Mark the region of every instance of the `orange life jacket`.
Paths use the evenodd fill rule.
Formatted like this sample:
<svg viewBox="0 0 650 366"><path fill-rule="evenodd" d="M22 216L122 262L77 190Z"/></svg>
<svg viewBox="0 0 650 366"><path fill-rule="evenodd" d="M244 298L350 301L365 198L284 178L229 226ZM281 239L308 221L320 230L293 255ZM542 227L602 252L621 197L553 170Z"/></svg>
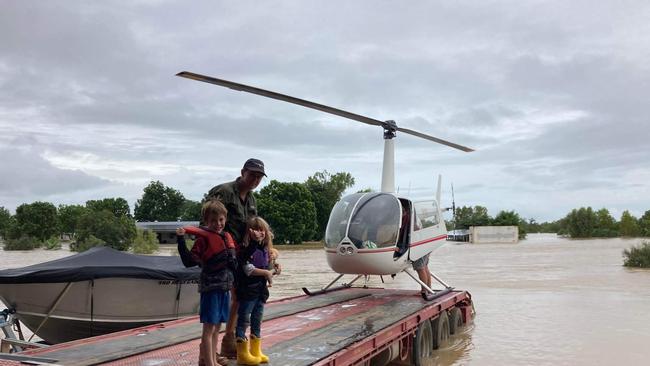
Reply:
<svg viewBox="0 0 650 366"><path fill-rule="evenodd" d="M224 232L223 236L215 232L204 229L200 227L188 226L183 228L187 234L194 235L202 238L205 240L206 246L202 251L200 260L204 263L208 262L211 258L227 249L235 249L235 243L232 237L228 232Z"/></svg>

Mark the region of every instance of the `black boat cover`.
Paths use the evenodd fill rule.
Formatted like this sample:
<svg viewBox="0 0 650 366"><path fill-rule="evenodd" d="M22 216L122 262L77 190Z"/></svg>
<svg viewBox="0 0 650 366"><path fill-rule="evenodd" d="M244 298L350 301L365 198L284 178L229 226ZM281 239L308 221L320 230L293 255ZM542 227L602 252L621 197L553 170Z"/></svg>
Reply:
<svg viewBox="0 0 650 366"><path fill-rule="evenodd" d="M74 282L111 277L120 277L179 281L198 280L200 275L199 267L185 268L179 256L161 256L139 255L122 252L106 247L94 247L84 252L64 258L20 268L0 270L0 284L29 283L49 283Z"/></svg>

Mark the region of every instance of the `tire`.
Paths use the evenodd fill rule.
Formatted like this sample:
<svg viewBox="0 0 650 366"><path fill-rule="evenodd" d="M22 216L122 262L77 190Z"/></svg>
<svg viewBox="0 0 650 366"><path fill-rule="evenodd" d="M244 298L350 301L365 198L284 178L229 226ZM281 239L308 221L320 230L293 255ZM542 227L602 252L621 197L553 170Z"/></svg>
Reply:
<svg viewBox="0 0 650 366"><path fill-rule="evenodd" d="M413 348L413 354L414 366L420 366L425 365L425 360L431 357L432 344L433 338L433 334L431 324L428 320L421 323L416 331L416 333Z"/></svg>
<svg viewBox="0 0 650 366"><path fill-rule="evenodd" d="M432 348L435 350L440 348L448 339L450 334L449 319L446 311L442 311L436 318L431 321L433 337Z"/></svg>
<svg viewBox="0 0 650 366"><path fill-rule="evenodd" d="M463 326L464 324L462 314L460 309L456 307L454 307L449 313L449 330L451 335L454 335L458 333Z"/></svg>

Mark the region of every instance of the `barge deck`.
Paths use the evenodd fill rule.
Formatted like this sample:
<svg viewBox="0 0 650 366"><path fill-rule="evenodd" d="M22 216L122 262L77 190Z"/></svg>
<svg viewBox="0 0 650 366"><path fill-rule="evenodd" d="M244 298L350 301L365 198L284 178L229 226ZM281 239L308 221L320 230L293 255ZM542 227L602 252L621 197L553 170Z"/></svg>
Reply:
<svg viewBox="0 0 650 366"><path fill-rule="evenodd" d="M430 354L436 343L452 334L455 328L471 320L472 314L471 295L465 291L452 291L431 301L424 300L416 291L370 288L350 288L316 296L300 296L272 301L267 304L262 327L263 349L270 359L269 365L297 366L310 365L367 365L372 358L373 364L420 364L421 359ZM54 364L70 366L93 365L197 365L201 328L197 316L178 320L55 345L8 355L7 359L0 353L0 366L17 366L32 361L36 364Z"/></svg>

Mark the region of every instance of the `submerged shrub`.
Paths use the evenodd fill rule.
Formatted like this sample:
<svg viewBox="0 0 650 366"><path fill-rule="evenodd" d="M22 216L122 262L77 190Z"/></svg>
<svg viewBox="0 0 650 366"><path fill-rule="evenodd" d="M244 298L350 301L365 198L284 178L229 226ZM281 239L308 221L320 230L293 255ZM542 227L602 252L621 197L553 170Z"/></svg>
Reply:
<svg viewBox="0 0 650 366"><path fill-rule="evenodd" d="M43 242L43 247L47 250L56 250L61 249L62 246L60 241L57 237L53 237Z"/></svg>
<svg viewBox="0 0 650 366"><path fill-rule="evenodd" d="M73 251L82 252L87 250L93 247L100 246L105 246L106 242L98 238L93 235L90 235L81 239L80 239L75 242L71 243L70 248Z"/></svg>
<svg viewBox="0 0 650 366"><path fill-rule="evenodd" d="M640 246L636 246L623 251L624 258L624 266L629 267L650 268L650 242L643 242Z"/></svg>
<svg viewBox="0 0 650 366"><path fill-rule="evenodd" d="M156 234L151 230L143 230L138 228L135 238L132 245L134 253L143 254L150 254L156 251L159 247L159 243Z"/></svg>
<svg viewBox="0 0 650 366"><path fill-rule="evenodd" d="M43 244L39 240L33 237L27 236L22 236L18 238L10 238L5 240L4 250L32 250L39 247Z"/></svg>

